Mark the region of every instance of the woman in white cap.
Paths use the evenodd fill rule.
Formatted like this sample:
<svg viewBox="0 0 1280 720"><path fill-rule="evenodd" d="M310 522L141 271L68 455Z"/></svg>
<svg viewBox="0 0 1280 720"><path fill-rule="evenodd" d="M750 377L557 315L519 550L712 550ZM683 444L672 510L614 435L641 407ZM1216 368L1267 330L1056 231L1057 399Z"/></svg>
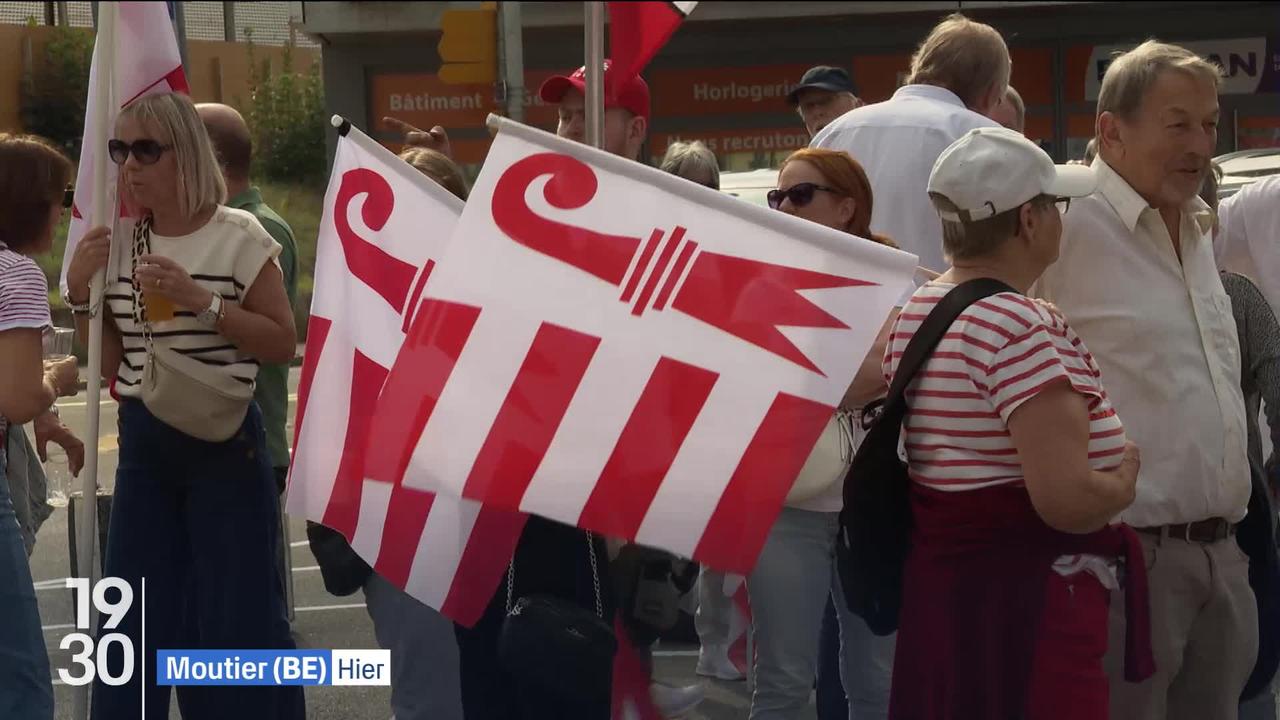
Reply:
<svg viewBox="0 0 1280 720"><path fill-rule="evenodd" d="M907 409L902 431L911 482L912 530L906 562L890 718L1107 718L1108 686L1102 663L1108 636L1109 588L1117 587L1117 557L1127 557L1128 595L1145 601L1145 565L1131 529L1109 524L1134 498L1139 456L1110 403L1093 356L1056 310L1023 295L1058 254L1063 219L1071 198L1091 194L1096 181L1087 166L1056 166L1046 153L1017 133L1000 127L970 131L939 156L927 188L942 220L949 271L918 289L897 319L884 359L885 376L892 377L910 340L939 301L960 283L981 278L1000 280L1012 289L971 304L952 325L906 389ZM1127 660L1132 678L1151 672L1149 641L1131 635ZM1135 603L1130 626L1150 629Z"/></svg>

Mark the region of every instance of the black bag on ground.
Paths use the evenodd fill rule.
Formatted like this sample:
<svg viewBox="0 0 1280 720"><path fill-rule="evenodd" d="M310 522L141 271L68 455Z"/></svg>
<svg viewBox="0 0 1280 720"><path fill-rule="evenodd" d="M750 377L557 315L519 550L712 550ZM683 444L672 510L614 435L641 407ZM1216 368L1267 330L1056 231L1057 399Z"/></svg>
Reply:
<svg viewBox="0 0 1280 720"><path fill-rule="evenodd" d="M858 448L844 482L844 502L836 545L839 576L849 610L863 619L874 634L883 636L897 631L902 598L902 580L911 527L910 487L906 464L899 455L899 438L906 411L905 389L958 316L973 303L994 294L1017 291L998 280L982 278L968 281L953 288L933 309L908 344L894 376L881 413Z"/></svg>
<svg viewBox="0 0 1280 720"><path fill-rule="evenodd" d="M317 561L325 588L330 593L337 596L351 595L363 587L372 571L369 565L356 554L342 534L326 526L308 520L307 525L307 535L310 548Z"/></svg>

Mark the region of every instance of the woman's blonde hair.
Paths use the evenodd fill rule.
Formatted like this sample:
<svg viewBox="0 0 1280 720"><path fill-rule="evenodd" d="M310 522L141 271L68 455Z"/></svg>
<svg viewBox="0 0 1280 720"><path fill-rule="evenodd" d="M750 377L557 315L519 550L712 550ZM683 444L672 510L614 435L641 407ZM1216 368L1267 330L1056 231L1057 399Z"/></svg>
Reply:
<svg viewBox="0 0 1280 720"><path fill-rule="evenodd" d="M459 198L465 201L469 193L467 184L458 165L447 156L437 151L419 147L409 147L399 153L400 158Z"/></svg>
<svg viewBox="0 0 1280 720"><path fill-rule="evenodd" d="M177 93L161 93L140 98L127 105L121 112L117 123L126 118L133 118L150 132L158 134L157 141L171 146L177 169L178 209L183 217L190 218L209 208L226 202L227 192L220 164L204 125L190 99L185 95Z"/></svg>

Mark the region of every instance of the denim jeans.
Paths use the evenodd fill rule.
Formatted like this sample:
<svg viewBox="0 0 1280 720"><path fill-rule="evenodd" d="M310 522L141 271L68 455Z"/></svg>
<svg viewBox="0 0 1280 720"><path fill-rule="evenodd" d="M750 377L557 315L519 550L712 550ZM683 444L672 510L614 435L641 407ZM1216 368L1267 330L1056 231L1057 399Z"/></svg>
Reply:
<svg viewBox="0 0 1280 720"><path fill-rule="evenodd" d="M829 596L835 604L840 627L841 671L851 720L886 719L896 637L878 637L872 634L863 621L848 611L835 570L834 555L838 513L822 513L784 507L772 530L748 583L755 641L755 686L750 714L751 720L792 720L807 715L810 697L814 684L824 612Z"/></svg>
<svg viewBox="0 0 1280 720"><path fill-rule="evenodd" d="M5 472L5 454L0 443L0 718L21 718L25 720L49 720L53 719L54 705L48 658L45 646L37 602L25 547L12 504Z"/></svg>
<svg viewBox="0 0 1280 720"><path fill-rule="evenodd" d="M94 720L168 720L170 687L155 685L156 649L293 649L282 586L275 559L279 526L277 494L258 408L252 404L242 427L229 441L213 444L186 435L155 418L139 400L123 399L119 407L119 459L106 556L106 575L122 578L134 588L134 605L114 632L124 633L134 644L137 667L129 683L116 687L95 683L92 708ZM302 720L306 714L301 687L198 687L179 687L178 698L184 720ZM142 647L142 580L146 578L146 647ZM108 666L119 674L124 660L120 652L107 653ZM140 668L146 663L146 716L142 716Z"/></svg>
<svg viewBox="0 0 1280 720"><path fill-rule="evenodd" d="M371 573L364 586L367 608L379 646L391 652L391 706L395 720L463 720L460 684L459 656L453 623L433 609L423 604L376 573Z"/></svg>

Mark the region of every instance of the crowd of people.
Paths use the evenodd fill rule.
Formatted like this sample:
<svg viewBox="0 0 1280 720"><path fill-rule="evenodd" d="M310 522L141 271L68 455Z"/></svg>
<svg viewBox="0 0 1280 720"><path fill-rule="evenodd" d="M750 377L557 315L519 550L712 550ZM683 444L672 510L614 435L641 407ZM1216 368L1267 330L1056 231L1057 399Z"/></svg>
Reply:
<svg viewBox="0 0 1280 720"><path fill-rule="evenodd" d="M1102 78L1092 150L1082 163L1059 165L1022 133L1026 115L1003 36L989 26L954 14L935 27L913 55L905 83L886 101L866 105L841 67L813 67L788 97L813 141L782 162L769 208L918 256L917 280L891 312L774 525L746 586L752 609L751 720L804 717L816 687L820 720L1008 718L1275 718L1276 557L1271 498L1276 461L1265 457L1258 420L1263 405L1272 438L1280 438L1280 252L1280 182L1263 180L1218 206L1213 156L1217 141L1219 68L1184 47L1149 40L1114 60ZM119 401L119 453L105 574L148 584L149 647L291 649L280 511L288 468L287 363L294 354L298 255L293 231L248 181L253 152L248 126L236 110L164 92L130 102L114 126L108 152L121 171L125 221L88 230L70 258L64 298L85 343L90 315L104 313L103 376ZM611 713L607 681L583 677L547 683L503 649L505 621L520 598L548 597L618 621L644 655L664 628L637 612L635 573L666 578L675 589L665 601L697 603L698 675L729 682L745 679L731 659L725 576L661 552L631 547L544 518L529 518L503 584L474 628L457 627L372 571L337 537L308 532L325 578L352 577L341 592L363 591L378 643L392 653L391 711L398 720L605 720ZM41 361L41 339L51 326L47 282L34 258L51 250L72 166L54 145L35 136L4 134L0 136L0 387L0 669L0 717L52 719L50 670L21 527L4 452L31 422L39 439L75 450L80 442L56 417L55 401L79 391L75 361ZM877 633L850 607L837 550L854 458L892 387L906 402L901 430L911 517L897 633ZM300 687L183 687L176 693L183 718L304 718ZM646 82L637 76L607 96L602 149L641 162L653 111ZM146 675L123 685L94 684L94 719L140 718L168 718L170 697L149 655ZM469 190L442 127L420 130L388 117L404 134L403 160L465 202ZM583 68L543 83L540 98L558 108L558 136L584 142L586 74ZM659 167L694 184L720 189L719 162L705 145L673 143ZM703 701L703 688L652 683L653 699L667 717L681 717ZM132 612L117 629L138 644L143 618ZM94 305L89 280L106 270L102 304ZM927 338L944 309L955 317Z"/></svg>

